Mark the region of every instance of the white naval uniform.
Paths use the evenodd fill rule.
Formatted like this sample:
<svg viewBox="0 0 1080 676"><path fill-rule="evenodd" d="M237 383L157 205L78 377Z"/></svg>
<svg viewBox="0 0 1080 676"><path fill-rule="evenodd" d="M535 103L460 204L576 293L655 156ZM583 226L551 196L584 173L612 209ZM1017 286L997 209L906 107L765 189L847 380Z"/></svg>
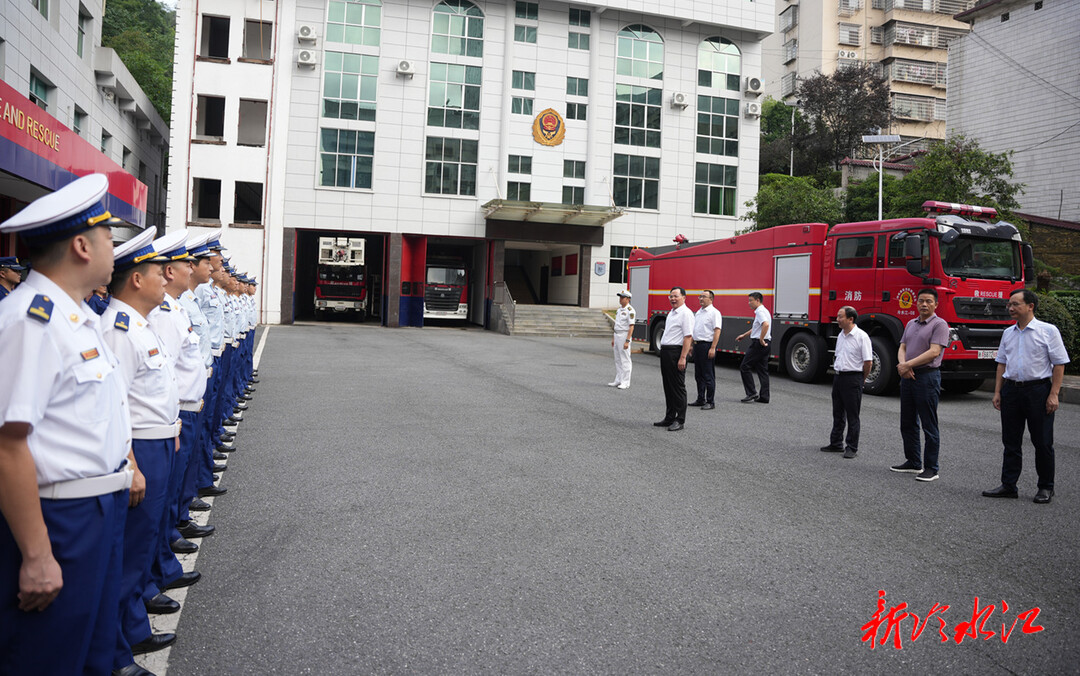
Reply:
<svg viewBox="0 0 1080 676"><path fill-rule="evenodd" d="M630 385L632 369L631 345L626 343L631 334L635 321L635 309L628 303L626 307L620 307L616 309L613 340L613 350L616 373L614 383L624 389Z"/></svg>
<svg viewBox="0 0 1080 676"><path fill-rule="evenodd" d="M174 370L160 341L150 329L148 320L129 305L114 297L102 317L105 341L117 356L119 368L128 387L132 427L135 438L159 439L175 437L178 433L179 393ZM127 331L117 326L119 312L128 314ZM172 425L176 431L170 435L166 427Z"/></svg>
<svg viewBox="0 0 1080 676"><path fill-rule="evenodd" d="M181 405L194 406L200 404L206 388L206 370L200 346L200 340L194 329L193 323L185 308L179 301L166 293L163 303L152 311L149 318L152 330L159 338L174 367ZM184 410L198 410L198 407Z"/></svg>

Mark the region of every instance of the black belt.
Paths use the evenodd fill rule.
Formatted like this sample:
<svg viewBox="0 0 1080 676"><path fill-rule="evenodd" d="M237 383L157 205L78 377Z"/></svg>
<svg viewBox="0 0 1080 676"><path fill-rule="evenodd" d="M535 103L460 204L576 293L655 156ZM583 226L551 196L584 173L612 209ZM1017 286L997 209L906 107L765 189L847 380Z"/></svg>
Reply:
<svg viewBox="0 0 1080 676"><path fill-rule="evenodd" d="M863 371L859 370L861 371L840 371L836 372L838 376L839 375L862 375Z"/></svg>
<svg viewBox="0 0 1080 676"><path fill-rule="evenodd" d="M660 346L662 350L679 350L683 349L681 344L679 345L662 345Z"/></svg>
<svg viewBox="0 0 1080 676"><path fill-rule="evenodd" d="M711 340L695 340L694 343L695 345L699 344L703 344L710 345L711 347L712 342Z"/></svg>
<svg viewBox="0 0 1080 676"><path fill-rule="evenodd" d="M1036 386L1046 384L1051 382L1051 378L1048 377L1037 380L1027 381L1019 381L1012 379L1003 379L1005 383L1008 383L1013 386L1020 388Z"/></svg>
<svg viewBox="0 0 1080 676"><path fill-rule="evenodd" d="M926 373L931 371L935 371L939 370L939 367L918 367L911 370L917 374Z"/></svg>

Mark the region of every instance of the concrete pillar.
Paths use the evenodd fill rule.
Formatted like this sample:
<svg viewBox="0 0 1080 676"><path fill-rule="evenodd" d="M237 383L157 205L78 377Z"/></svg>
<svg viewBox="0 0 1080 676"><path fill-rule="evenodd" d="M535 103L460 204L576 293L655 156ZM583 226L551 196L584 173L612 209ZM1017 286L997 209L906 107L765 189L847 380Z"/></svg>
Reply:
<svg viewBox="0 0 1080 676"><path fill-rule="evenodd" d="M387 297L385 326L396 328L400 326L400 306L402 273L401 266L403 246L401 233L390 233L387 244L385 290Z"/></svg>

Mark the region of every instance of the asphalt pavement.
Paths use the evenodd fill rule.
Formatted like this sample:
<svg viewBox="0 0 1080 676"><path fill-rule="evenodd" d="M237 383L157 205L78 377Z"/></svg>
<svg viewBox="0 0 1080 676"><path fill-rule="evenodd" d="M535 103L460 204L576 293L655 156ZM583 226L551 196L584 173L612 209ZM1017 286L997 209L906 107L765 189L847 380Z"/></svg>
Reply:
<svg viewBox="0 0 1080 676"><path fill-rule="evenodd" d="M734 364L719 367L716 411L689 410L684 432L652 427L665 413L657 358L636 353L630 389L606 388L614 373L609 343L601 339L511 337L473 329L390 329L349 323L272 326L261 357L260 381L220 484L229 488L208 514L218 533L203 542L196 566L204 578L187 593L167 674L520 674L937 673L1010 674L1077 673L1080 656L1079 493L1080 407L1066 403L1056 417L1057 494L1050 505L1036 505L1033 451L1020 483L1020 500L990 500L979 493L1000 483L1000 425L987 391L944 398L939 409L942 428L941 479L927 484L887 469L902 460L897 397L864 397L861 451L852 461L817 450L828 441L831 405L829 383L799 384L774 374L771 404L739 404L742 391ZM917 614L921 625L935 604L942 604L914 642L910 615L882 645L862 641L878 607L880 589L886 592L879 642L891 607ZM956 642L957 627L970 620L977 597L985 634Z"/></svg>

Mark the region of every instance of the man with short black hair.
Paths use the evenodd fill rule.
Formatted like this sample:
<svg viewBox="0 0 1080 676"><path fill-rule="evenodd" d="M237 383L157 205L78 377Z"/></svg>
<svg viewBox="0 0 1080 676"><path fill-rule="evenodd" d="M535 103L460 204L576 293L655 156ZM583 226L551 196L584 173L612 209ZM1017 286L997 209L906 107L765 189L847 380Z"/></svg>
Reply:
<svg viewBox="0 0 1080 676"><path fill-rule="evenodd" d="M1017 484L1022 468L1022 450L1025 423L1035 450L1035 464L1038 481L1038 490L1033 501L1038 504L1049 504L1054 494L1054 463L1053 428L1055 413L1059 406L1059 394L1068 358L1058 327L1035 318L1039 297L1028 288L1014 291L1008 302L1008 311L1016 323L1003 332L998 352L993 405L1001 414L1003 457L1000 487L983 492L983 496L995 498L1018 498Z"/></svg>
<svg viewBox="0 0 1080 676"><path fill-rule="evenodd" d="M672 309L665 319L665 328L660 341L661 372L665 395L666 411L664 420L654 423L654 426L665 427L670 431L678 431L684 428L687 403L685 383L685 373L687 358L691 348L694 322L694 315L685 305L685 290L680 287L673 287L668 296Z"/></svg>
<svg viewBox="0 0 1080 676"><path fill-rule="evenodd" d="M821 448L822 451L843 451L845 459L853 459L857 456L860 430L860 414L863 383L870 372L873 362L871 342L868 335L856 325L858 314L852 306L844 306L837 312L837 323L840 328L836 341L833 368L835 373L832 390L833 422L829 445ZM846 441L844 436L845 422L847 429Z"/></svg>
<svg viewBox="0 0 1080 676"><path fill-rule="evenodd" d="M941 388L941 379L939 368L943 358L943 351L949 342L949 325L934 313L938 304L938 292L932 288L923 288L917 294L918 316L908 322L900 342L897 369L900 376L900 423L906 461L889 468L894 472L915 473L917 481L928 482L938 479L939 466L938 462L940 442L937 411ZM925 447L920 447L920 425L925 439Z"/></svg>
<svg viewBox="0 0 1080 676"><path fill-rule="evenodd" d="M714 397L715 391L715 363L716 351L722 328L722 314L713 306L714 291L704 290L699 296L700 307L694 316L693 349L695 368L695 378L697 389L697 399L690 406L700 406L704 410L715 409Z"/></svg>
<svg viewBox="0 0 1080 676"><path fill-rule="evenodd" d="M763 295L759 292L750 292L748 296L748 304L754 313L752 328L736 337L737 343L749 336L751 340L740 366L741 375L746 396L741 400L742 404L756 402L767 404L770 400L770 384L768 370L768 364L771 340L771 315L763 304ZM759 386L755 388L753 373L758 375Z"/></svg>

